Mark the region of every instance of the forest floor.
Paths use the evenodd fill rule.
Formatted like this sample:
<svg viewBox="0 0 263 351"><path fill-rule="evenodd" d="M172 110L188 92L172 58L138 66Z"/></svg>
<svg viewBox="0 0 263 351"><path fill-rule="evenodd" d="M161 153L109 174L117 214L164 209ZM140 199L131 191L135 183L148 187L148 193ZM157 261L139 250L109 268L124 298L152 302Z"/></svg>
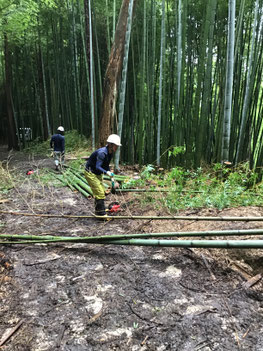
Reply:
<svg viewBox="0 0 263 351"><path fill-rule="evenodd" d="M199 249L101 245L60 243L62 244L42 244L0 245L0 346L1 351L42 351L133 350L224 351L246 350L255 351L263 350L263 327L262 320L263 306L262 279L249 288L245 283L251 278L263 272L262 250L237 249ZM102 222L94 218L82 219L30 217L1 214L0 233L25 234L76 236L181 231L193 231L262 228L262 222L232 222L157 220L114 220ZM90 215L94 208L93 200L84 198L81 194L64 187L44 186L28 175L26 180L8 192L0 206L1 211L55 214ZM120 214L147 215L165 215L169 214L148 206L143 208L139 205L138 194L128 194L122 195L108 195L106 202L118 201L129 206ZM177 215L224 216L263 216L263 207L242 207L222 210L208 209L182 211ZM53 168L53 160L40 158L31 159L19 153L11 157L9 167L19 174L25 175L30 168L40 173L43 167ZM6 159L7 153L2 149L0 160Z"/></svg>

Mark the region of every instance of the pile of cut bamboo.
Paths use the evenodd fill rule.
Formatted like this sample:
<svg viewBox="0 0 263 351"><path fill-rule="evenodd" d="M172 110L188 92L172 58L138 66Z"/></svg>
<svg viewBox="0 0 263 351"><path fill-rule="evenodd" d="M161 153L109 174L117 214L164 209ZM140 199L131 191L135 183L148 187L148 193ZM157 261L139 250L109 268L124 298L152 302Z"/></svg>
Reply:
<svg viewBox="0 0 263 351"><path fill-rule="evenodd" d="M93 196L93 192L84 176L84 172L80 171L77 170L71 167L67 166L63 172L62 173L63 177L57 174L57 178L65 185L66 185L72 189L70 190L77 190L81 193L86 197L88 197ZM105 188L105 191L109 190L111 186L111 179L108 175L104 175L104 180L105 180L103 184ZM119 182L123 182L128 177L119 175L114 175L114 179Z"/></svg>

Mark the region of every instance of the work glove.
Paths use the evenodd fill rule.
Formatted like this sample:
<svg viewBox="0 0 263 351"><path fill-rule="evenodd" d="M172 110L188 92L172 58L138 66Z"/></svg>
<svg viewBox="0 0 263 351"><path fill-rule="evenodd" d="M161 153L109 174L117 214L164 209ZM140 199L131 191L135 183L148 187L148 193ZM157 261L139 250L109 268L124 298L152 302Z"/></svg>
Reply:
<svg viewBox="0 0 263 351"><path fill-rule="evenodd" d="M114 181L114 186L113 184L114 189L119 189L120 188L120 184L116 181Z"/></svg>
<svg viewBox="0 0 263 351"><path fill-rule="evenodd" d="M112 178L112 183L111 181L112 185L111 190L112 194L115 194L116 193L116 189L119 189L120 186L118 182L113 179L115 178Z"/></svg>
<svg viewBox="0 0 263 351"><path fill-rule="evenodd" d="M113 178L111 177L114 177L114 173L113 173L109 171L107 171L106 173L109 177Z"/></svg>

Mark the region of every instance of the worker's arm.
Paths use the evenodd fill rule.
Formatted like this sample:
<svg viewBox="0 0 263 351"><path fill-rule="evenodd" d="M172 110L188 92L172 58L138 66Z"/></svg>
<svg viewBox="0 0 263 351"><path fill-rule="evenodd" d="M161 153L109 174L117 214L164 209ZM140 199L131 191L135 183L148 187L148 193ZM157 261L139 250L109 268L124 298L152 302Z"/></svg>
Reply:
<svg viewBox="0 0 263 351"><path fill-rule="evenodd" d="M105 160L106 154L103 152L99 152L101 153L98 153L97 157L96 166L96 170L97 170L103 173L103 174L107 174L108 170L109 172L109 167L108 165L107 169L103 168L102 166Z"/></svg>
<svg viewBox="0 0 263 351"><path fill-rule="evenodd" d="M65 153L65 139L63 136L62 143L62 152Z"/></svg>

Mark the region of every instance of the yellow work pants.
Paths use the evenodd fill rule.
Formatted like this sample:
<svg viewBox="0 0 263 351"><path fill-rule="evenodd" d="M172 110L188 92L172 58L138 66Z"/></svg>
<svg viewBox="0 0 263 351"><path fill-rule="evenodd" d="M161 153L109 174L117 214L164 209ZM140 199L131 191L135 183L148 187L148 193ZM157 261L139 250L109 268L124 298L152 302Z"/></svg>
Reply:
<svg viewBox="0 0 263 351"><path fill-rule="evenodd" d="M94 198L98 200L103 199L105 199L105 190L103 184L103 175L96 175L93 173L89 171L85 171L84 174L87 181L92 190Z"/></svg>

